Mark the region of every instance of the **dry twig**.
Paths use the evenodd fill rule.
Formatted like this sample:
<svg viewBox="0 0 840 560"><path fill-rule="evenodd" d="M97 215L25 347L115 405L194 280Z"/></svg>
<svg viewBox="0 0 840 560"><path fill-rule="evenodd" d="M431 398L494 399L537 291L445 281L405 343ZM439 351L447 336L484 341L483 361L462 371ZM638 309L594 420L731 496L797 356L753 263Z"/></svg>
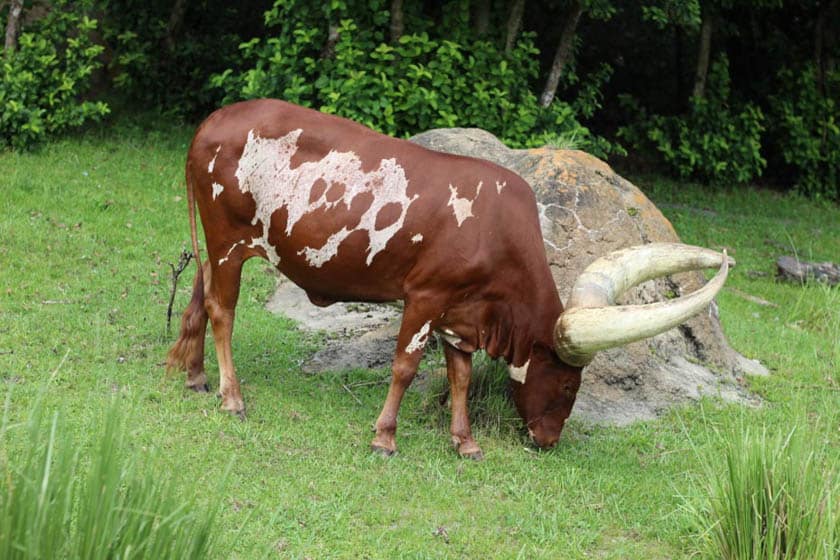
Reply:
<svg viewBox="0 0 840 560"><path fill-rule="evenodd" d="M167 311L167 319L166 328L167 336L170 332L172 310L177 287L178 278L194 256L190 251L183 250L180 256L177 266L170 263L172 284Z"/></svg>

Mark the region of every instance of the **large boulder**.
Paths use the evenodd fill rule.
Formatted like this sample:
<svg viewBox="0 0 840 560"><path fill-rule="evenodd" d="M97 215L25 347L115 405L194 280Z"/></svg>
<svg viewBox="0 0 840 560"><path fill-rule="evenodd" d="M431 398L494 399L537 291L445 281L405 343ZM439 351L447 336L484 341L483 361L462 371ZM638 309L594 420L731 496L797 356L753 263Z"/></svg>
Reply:
<svg viewBox="0 0 840 560"><path fill-rule="evenodd" d="M596 258L623 247L653 242L675 242L680 240L671 224L640 190L617 174L604 162L581 151L546 148L527 150L510 150L491 134L479 129L437 129L415 136L412 141L434 150L487 159L516 172L530 184L536 193L546 253L561 298L565 303L577 275ZM600 423L625 424L635 420L653 418L672 406L709 395L732 401L749 399L741 384L743 374L767 373L759 364L745 358L729 347L720 326L717 307L713 305L708 313L698 315L679 327L650 339L599 353L586 370L572 417ZM692 292L704 284L702 273L694 272L647 282L627 293L620 303L648 303ZM346 364L331 364L329 357L333 355L347 357L347 351L360 344L358 340L339 348L327 349L314 357L314 367L328 369ZM368 337L378 340L384 351L393 351L394 343L385 329ZM279 288L278 293L289 293L288 284Z"/></svg>

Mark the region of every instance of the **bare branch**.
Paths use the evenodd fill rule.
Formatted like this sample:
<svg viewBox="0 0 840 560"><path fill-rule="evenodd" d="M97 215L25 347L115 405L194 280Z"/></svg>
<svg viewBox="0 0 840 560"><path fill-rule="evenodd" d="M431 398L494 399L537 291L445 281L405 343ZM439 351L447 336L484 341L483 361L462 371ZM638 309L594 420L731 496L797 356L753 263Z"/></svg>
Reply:
<svg viewBox="0 0 840 560"><path fill-rule="evenodd" d="M522 22L524 11L525 0L514 0L512 4L507 26L507 31L505 48L505 52L509 53L513 50Z"/></svg>
<svg viewBox="0 0 840 560"><path fill-rule="evenodd" d="M565 67L571 58L576 30L581 16L583 12L583 8L580 2L576 0L572 7L563 29L560 40L545 87L540 99L540 105L548 108L555 97L560 78Z"/></svg>
<svg viewBox="0 0 840 560"><path fill-rule="evenodd" d="M22 0L10 0L10 4L6 29L4 48L7 54L13 53L17 45L17 39L19 28L21 12L23 7Z"/></svg>
<svg viewBox="0 0 840 560"><path fill-rule="evenodd" d="M693 93L693 97L704 97L706 80L708 73L711 45L711 40L714 24L713 14L704 14L701 27L700 41Z"/></svg>
<svg viewBox="0 0 840 560"><path fill-rule="evenodd" d="M178 278L194 256L191 252L184 250L181 254L177 265L169 264L171 271L171 277L172 283L167 311L167 318L166 331L169 335L170 329L172 312L177 286Z"/></svg>
<svg viewBox="0 0 840 560"><path fill-rule="evenodd" d="M390 37L392 43L396 43L404 33L404 21L403 0L392 0L390 12L391 19L390 26Z"/></svg>

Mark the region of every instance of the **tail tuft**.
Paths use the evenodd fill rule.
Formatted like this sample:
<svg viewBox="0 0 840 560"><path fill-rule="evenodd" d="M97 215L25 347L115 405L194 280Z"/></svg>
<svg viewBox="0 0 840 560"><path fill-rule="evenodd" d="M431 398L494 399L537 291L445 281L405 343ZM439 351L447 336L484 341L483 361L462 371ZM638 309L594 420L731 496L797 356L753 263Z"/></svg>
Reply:
<svg viewBox="0 0 840 560"><path fill-rule="evenodd" d="M187 196L191 238L197 268L191 300L182 317L179 337L167 354L166 365L167 371L187 371L190 379L203 373L204 343L208 315L204 303L205 296L204 283L204 272L197 241L194 183L189 162L186 169Z"/></svg>

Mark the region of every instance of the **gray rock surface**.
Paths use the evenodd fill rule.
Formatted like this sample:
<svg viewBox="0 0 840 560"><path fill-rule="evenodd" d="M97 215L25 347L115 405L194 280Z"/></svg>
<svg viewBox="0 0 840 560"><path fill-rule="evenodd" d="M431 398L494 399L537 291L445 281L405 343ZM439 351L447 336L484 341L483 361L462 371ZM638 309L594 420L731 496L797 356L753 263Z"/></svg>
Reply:
<svg viewBox="0 0 840 560"><path fill-rule="evenodd" d="M636 186L614 173L606 163L581 151L546 148L512 151L492 135L480 129L439 129L420 134L412 140L431 149L487 159L515 171L529 183L537 195L546 253L561 299L565 301L578 274L596 258L616 249L651 242L675 242L680 240L670 223ZM600 353L585 370L573 417L587 421L623 425L636 420L654 418L671 407L710 395L728 401L755 402L742 387L743 376L768 372L757 361L746 359L728 346L719 322L716 304L704 314L698 315L681 326L651 339ZM323 309L313 307L298 289L288 282L281 284L270 305L311 327L354 331L353 339L336 340L314 356L305 368L312 370L338 370L356 367L382 367L388 364L394 350L395 322L370 310L384 306L369 306L361 311L342 303ZM626 294L621 303L647 303L689 293L704 285L704 276L697 271L645 283ZM399 312L385 305L386 314Z"/></svg>
<svg viewBox="0 0 840 560"><path fill-rule="evenodd" d="M782 256L777 259L777 278L791 282L804 283L810 280L815 280L826 284L832 286L840 284L840 265L829 262L818 263L801 261L798 258L789 256Z"/></svg>
<svg viewBox="0 0 840 560"><path fill-rule="evenodd" d="M281 276L277 288L265 306L269 311L284 315L296 321L304 328L311 331L324 331L333 335L325 346L303 364L302 368L307 374L322 371L340 371L359 368L372 369L389 367L395 351L401 311L399 306L378 304L336 303L326 307L317 307L310 302L304 291L288 280Z"/></svg>

